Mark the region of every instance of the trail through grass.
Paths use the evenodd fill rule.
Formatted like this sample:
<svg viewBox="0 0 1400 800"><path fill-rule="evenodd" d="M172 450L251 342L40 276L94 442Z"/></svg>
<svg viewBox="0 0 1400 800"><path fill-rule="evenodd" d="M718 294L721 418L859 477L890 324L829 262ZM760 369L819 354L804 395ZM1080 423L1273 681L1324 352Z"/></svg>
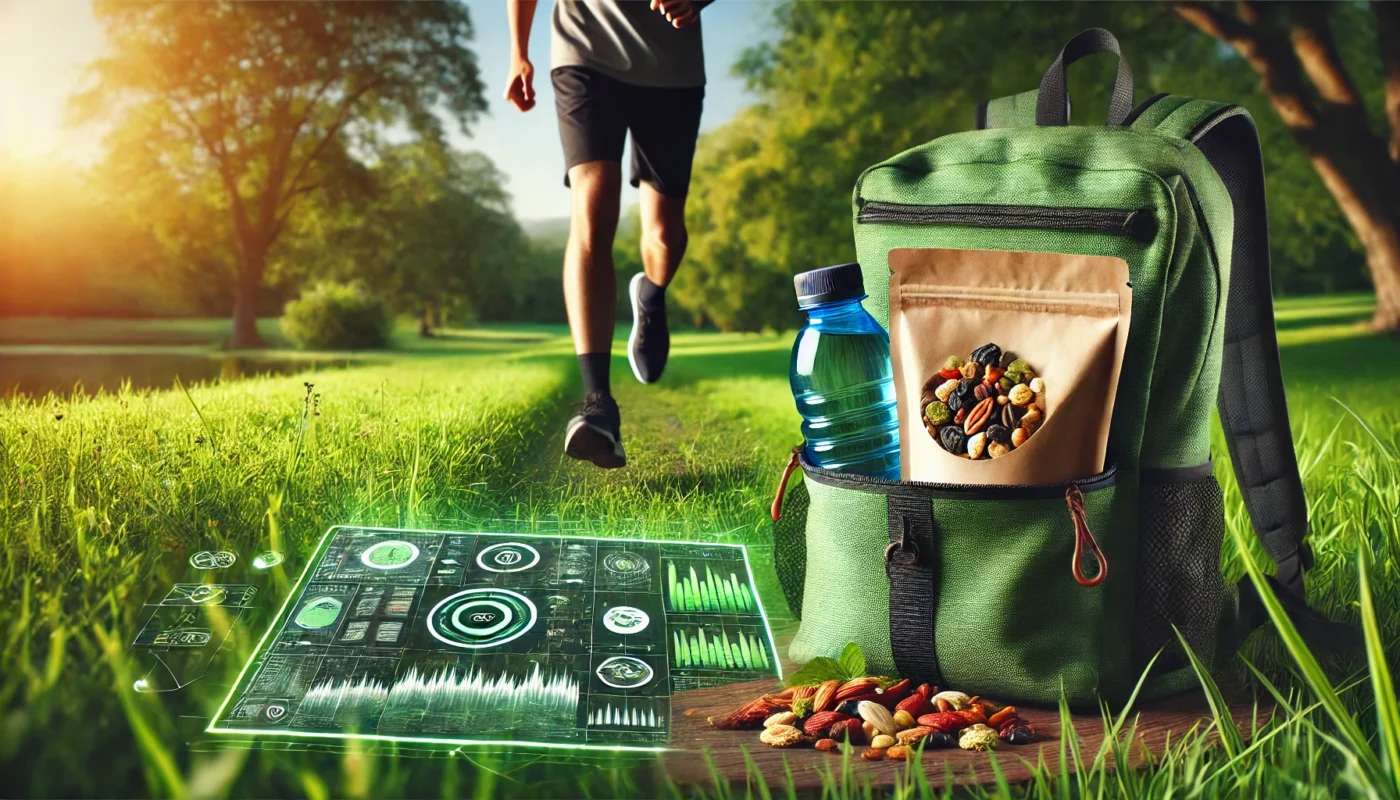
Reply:
<svg viewBox="0 0 1400 800"><path fill-rule="evenodd" d="M669 372L658 386L637 385L617 349L612 368L630 466L606 473L563 457L561 435L579 393L569 342L558 328L512 327L454 332L393 355L354 356L363 366L296 376L198 384L179 389L7 400L0 415L0 772L16 793L40 795L208 794L618 796L692 793L696 787L668 787L649 761L476 752L451 759L390 758L383 752L200 751L189 747L233 675L205 680L174 697L132 694L126 648L140 604L182 575L189 552L224 547L246 554L276 544L303 556L333 523L729 540L750 544L763 599L779 631L792 629L770 569L767 508L789 447L800 438L785 375L790 335L677 334ZM1317 563L1310 577L1310 602L1337 619L1359 620L1358 552L1368 553L1376 631L1395 671L1400 645L1400 429L1400 342L1366 335L1358 325L1370 301L1348 296L1280 302L1279 314L1295 439L1308 493ZM1197 737L1178 742L1162 762L1135 775L1115 775L1089 754L1079 779L1042 777L1020 790L1038 797L1070 792L1140 795L1259 793L1339 781L1349 766L1325 738L1334 735L1276 635L1253 638L1244 653L1297 709L1233 756ZM1320 658L1365 736L1377 736L1377 716L1364 660L1356 653ZM1216 450L1231 529L1253 538L1217 432ZM1233 579L1244 575L1244 563L1227 545L1224 568ZM939 792L911 776L900 796ZM835 777L831 796L860 793ZM151 333L155 339L188 336L188 329ZM1233 677L1256 680L1242 661ZM247 652L226 659L235 671Z"/></svg>

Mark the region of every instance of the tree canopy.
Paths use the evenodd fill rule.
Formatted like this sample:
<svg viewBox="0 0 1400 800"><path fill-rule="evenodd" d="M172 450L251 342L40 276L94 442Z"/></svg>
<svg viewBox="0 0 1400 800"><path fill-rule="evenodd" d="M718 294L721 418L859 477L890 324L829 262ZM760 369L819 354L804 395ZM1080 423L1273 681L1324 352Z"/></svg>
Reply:
<svg viewBox="0 0 1400 800"><path fill-rule="evenodd" d="M154 187L204 199L222 215L234 266L234 347L259 344L254 321L264 269L303 198L356 175L354 163L383 146L391 132L440 145L446 117L464 130L486 108L478 66L469 44L473 31L467 8L457 3L313 3L269 2L131 3L120 0L96 0L93 9L110 36L111 53L92 65L90 87L73 99L77 119L110 118L114 123L108 142L110 164L133 192Z"/></svg>

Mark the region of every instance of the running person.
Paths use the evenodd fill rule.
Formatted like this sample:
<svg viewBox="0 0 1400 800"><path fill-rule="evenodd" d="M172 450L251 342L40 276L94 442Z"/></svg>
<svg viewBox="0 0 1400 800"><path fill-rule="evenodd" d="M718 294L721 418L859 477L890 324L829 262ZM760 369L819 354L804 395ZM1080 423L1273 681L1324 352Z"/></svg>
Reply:
<svg viewBox="0 0 1400 800"><path fill-rule="evenodd" d="M702 108L705 80L699 11L705 0L572 0L555 0L552 16L551 74L572 202L570 233L563 266L564 297L585 393L585 404L566 429L565 453L604 468L625 466L618 407L611 394L609 364L616 314L616 279L612 250L619 217L622 159L626 134L632 132L631 184L639 188L642 271L628 284L634 324L628 342L628 359L635 377L644 384L660 378L670 352L664 290L676 272L687 245L684 210ZM523 112L535 107L534 68L529 60L528 41L537 0L507 0L513 55L505 98Z"/></svg>

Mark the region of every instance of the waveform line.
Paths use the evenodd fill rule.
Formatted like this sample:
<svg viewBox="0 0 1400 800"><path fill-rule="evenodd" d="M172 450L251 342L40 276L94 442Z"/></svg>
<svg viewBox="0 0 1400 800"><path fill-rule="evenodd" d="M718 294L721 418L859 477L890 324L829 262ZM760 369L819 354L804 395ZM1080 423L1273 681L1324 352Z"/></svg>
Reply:
<svg viewBox="0 0 1400 800"><path fill-rule="evenodd" d="M364 676L355 682L330 679L313 686L307 693L298 709L299 713L320 718L333 718L342 713L355 713L362 714L375 712L388 698L389 692L383 683L369 676Z"/></svg>
<svg viewBox="0 0 1400 800"><path fill-rule="evenodd" d="M491 678L475 666L464 675L460 675L455 667L440 668L430 676L426 676L415 667L409 669L388 692L386 714L397 712L469 713L479 711L518 711L526 709L571 715L576 712L580 688L567 672L544 676L538 663L532 672L519 680L505 672Z"/></svg>

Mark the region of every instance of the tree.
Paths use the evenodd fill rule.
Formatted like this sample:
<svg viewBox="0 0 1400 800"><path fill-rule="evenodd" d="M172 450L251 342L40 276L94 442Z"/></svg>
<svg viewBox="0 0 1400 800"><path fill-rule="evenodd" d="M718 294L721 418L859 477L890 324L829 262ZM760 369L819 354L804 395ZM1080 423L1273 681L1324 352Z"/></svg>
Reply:
<svg viewBox="0 0 1400 800"><path fill-rule="evenodd" d="M287 245L272 267L273 275L296 282L329 278L340 281L358 280L385 298L395 311L417 315L424 336L453 319L508 316L521 305L520 295L530 290L521 273L529 243L509 211L509 197L504 188L505 177L486 156L478 152L446 151L423 141L385 148L363 177L364 185L353 191L323 195L312 202L289 231Z"/></svg>
<svg viewBox="0 0 1400 800"><path fill-rule="evenodd" d="M255 324L264 270L300 199L323 188L359 156L378 148L390 127L436 143L443 138L442 111L464 129L484 110L483 87L475 57L467 45L473 33L467 9L456 3L313 3L267 2L132 3L121 0L94 0L94 11L108 31L112 53L91 65L92 85L73 99L77 119L116 118L109 142L110 158L167 176L190 192L210 192L227 219L235 263L232 348L262 345Z"/></svg>
<svg viewBox="0 0 1400 800"><path fill-rule="evenodd" d="M1343 4L1310 2L1282 4L1240 2L1238 16L1204 3L1175 3L1176 13L1200 30L1234 48L1256 72L1271 103L1357 233L1366 255L1378 301L1371 327L1390 332L1400 331L1400 4L1371 2L1383 70L1388 137L1373 130L1365 103L1337 45L1332 27L1333 11Z"/></svg>

